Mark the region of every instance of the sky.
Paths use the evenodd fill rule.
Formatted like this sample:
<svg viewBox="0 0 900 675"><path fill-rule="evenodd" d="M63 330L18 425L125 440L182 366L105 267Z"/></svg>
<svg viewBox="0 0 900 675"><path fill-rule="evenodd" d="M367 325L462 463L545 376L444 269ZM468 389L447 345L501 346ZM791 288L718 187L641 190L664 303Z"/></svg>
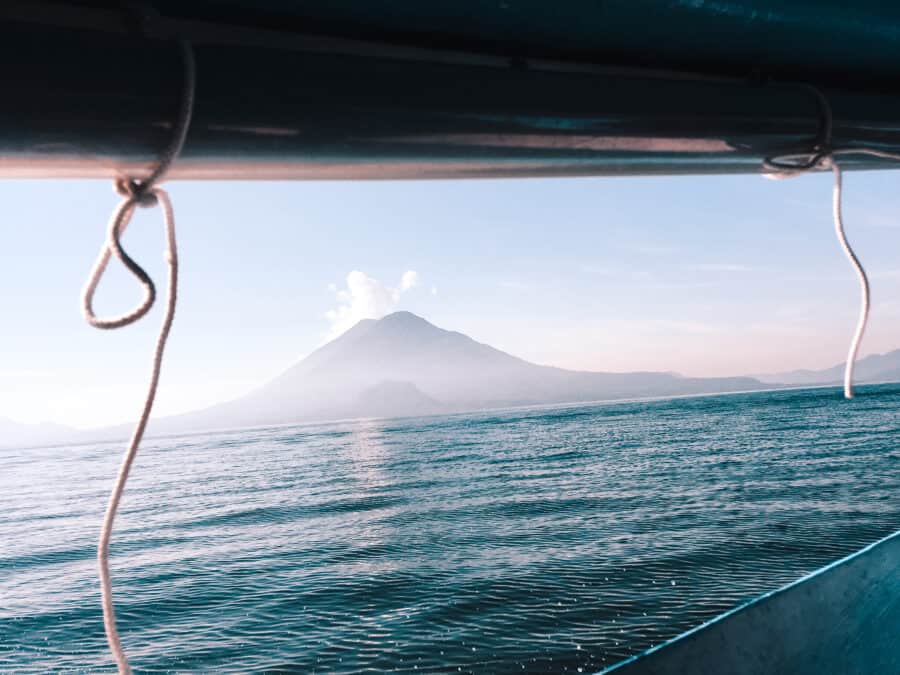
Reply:
<svg viewBox="0 0 900 675"><path fill-rule="evenodd" d="M175 206L181 266L178 308L164 367L155 414L185 412L238 396L264 383L359 320L402 309L541 365L603 371L663 370L695 376L737 375L828 367L844 360L858 312L860 289L832 231L830 173L774 182L758 176L359 182L173 182L167 186ZM0 268L0 416L27 423L50 421L85 428L134 420L144 394L162 303L138 324L112 332L88 327L80 313L80 293L105 235L107 219L117 201L109 181L0 181L2 264ZM900 348L900 181L897 172L867 172L845 175L845 219L848 235L871 276L873 308L861 355ZM123 241L164 292L163 237L159 210L140 210ZM135 282L114 261L98 292L95 308L100 314L124 312L141 297Z"/></svg>

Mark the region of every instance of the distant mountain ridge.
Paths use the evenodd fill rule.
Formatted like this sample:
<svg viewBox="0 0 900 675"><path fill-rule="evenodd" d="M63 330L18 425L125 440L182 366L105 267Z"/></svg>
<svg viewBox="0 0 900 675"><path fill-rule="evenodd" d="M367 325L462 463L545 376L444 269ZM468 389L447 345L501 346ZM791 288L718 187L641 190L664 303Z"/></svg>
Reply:
<svg viewBox="0 0 900 675"><path fill-rule="evenodd" d="M404 416L524 405L752 390L765 387L759 380L746 377L720 378L689 378L670 373L646 372L622 373L583 372L533 364L454 331L444 330L409 312L396 312L378 320L363 320L262 387L237 400L157 423L153 428L168 431L220 427L225 420L233 427L343 418Z"/></svg>
<svg viewBox="0 0 900 675"><path fill-rule="evenodd" d="M881 382L900 381L900 348L887 353L870 355L856 361L854 369L854 381L859 382ZM842 382L845 368L845 362L826 369L818 370L801 369L780 373L757 375L756 378L767 383L777 383L792 386L797 386L823 384L833 384Z"/></svg>
<svg viewBox="0 0 900 675"><path fill-rule="evenodd" d="M27 445L37 443L48 444L69 442L80 433L76 430L67 426L49 423L31 424L24 424L0 417L0 447L15 445Z"/></svg>
<svg viewBox="0 0 900 675"><path fill-rule="evenodd" d="M352 418L416 416L515 406L750 391L775 387L840 382L843 365L820 371L795 371L775 376L700 378L686 377L670 372L613 373L576 371L534 364L479 342L459 332L442 329L409 312L396 312L378 320L366 319L306 357L268 383L242 397L198 411L151 421L149 432L156 434ZM0 447L23 443L107 440L125 438L131 433L131 425L81 432L58 426L30 427L0 420ZM859 360L857 372L861 381L900 380L900 350Z"/></svg>

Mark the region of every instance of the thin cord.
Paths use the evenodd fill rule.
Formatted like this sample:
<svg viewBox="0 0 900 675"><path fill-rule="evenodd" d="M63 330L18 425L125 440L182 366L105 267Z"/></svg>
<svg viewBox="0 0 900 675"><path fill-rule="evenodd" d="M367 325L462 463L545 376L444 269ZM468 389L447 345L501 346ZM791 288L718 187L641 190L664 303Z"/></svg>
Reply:
<svg viewBox="0 0 900 675"><path fill-rule="evenodd" d="M181 51L183 68L183 83L178 114L169 146L164 151L160 156L157 166L145 179L139 181L133 180L127 181L128 186L122 185L122 179L117 182L116 189L121 194L142 193L161 181L181 152L187 136L193 112L195 92L196 70L195 61L192 47L186 39L179 39L178 43Z"/></svg>
<svg viewBox="0 0 900 675"><path fill-rule="evenodd" d="M865 270L847 239L842 216L842 172L835 158L844 155L859 154L900 161L900 154L867 147L836 149L832 148L833 117L830 105L822 92L815 88L803 85L815 94L820 107L821 121L819 134L811 152L782 155L764 159L763 166L767 177L777 179L791 178L815 170L831 170L834 176L833 203L833 217L836 234L841 247L856 273L859 280L861 295L860 314L848 352L844 375L844 397L851 400L854 396L853 374L859 349L867 324L870 307L870 286Z"/></svg>
<svg viewBox="0 0 900 675"><path fill-rule="evenodd" d="M98 547L98 557L104 624L110 649L118 665L119 673L132 673L118 633L111 584L109 565L110 540L120 500L153 407L159 380L164 350L174 317L177 299L178 262L173 210L168 195L162 188L153 188L150 193L157 198L163 210L167 244L166 255L169 270L168 275L169 290L164 317L154 350L150 382L139 420L133 432L110 497L102 525ZM111 229L117 245L119 236L133 213L134 205L130 204L126 209L118 208L113 216ZM103 328L117 327L113 322Z"/></svg>
<svg viewBox="0 0 900 675"><path fill-rule="evenodd" d="M190 43L180 40L184 69L184 85L178 119L174 128L172 141L163 153L157 167L143 180L120 178L115 183L115 189L124 197L111 215L107 239L90 274L83 293L82 304L85 318L92 326L103 329L114 329L129 325L145 315L155 302L155 287L149 276L123 249L120 240L138 206L149 208L158 204L162 207L166 241L166 259L168 266L168 294L164 318L154 349L151 376L141 413L122 461L105 513L98 544L98 562L105 630L110 650L117 663L119 673L126 675L132 672L117 629L109 566L110 541L115 519L121 498L155 401L165 347L174 317L177 299L178 262L173 208L167 192L156 185L177 158L183 146L192 115L195 89L195 63ZM144 299L132 310L119 316L108 318L97 317L93 310L93 296L113 253L144 287Z"/></svg>
<svg viewBox="0 0 900 675"><path fill-rule="evenodd" d="M842 171L837 163L833 159L830 163L834 178L833 201L833 215L835 228L838 239L846 256L853 266L859 279L861 294L860 312L853 338L848 353L844 375L844 396L849 399L853 398L853 373L860 345L866 328L870 307L870 291L869 282L865 271L854 251L848 242L844 228L842 214Z"/></svg>

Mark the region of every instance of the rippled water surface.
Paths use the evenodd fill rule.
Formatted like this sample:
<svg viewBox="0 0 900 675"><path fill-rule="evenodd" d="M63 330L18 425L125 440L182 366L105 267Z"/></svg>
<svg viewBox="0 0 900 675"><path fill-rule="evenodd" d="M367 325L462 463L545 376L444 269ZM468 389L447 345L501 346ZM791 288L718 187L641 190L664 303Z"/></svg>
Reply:
<svg viewBox="0 0 900 675"><path fill-rule="evenodd" d="M419 419L363 421L166 438L146 441L129 484L113 541L113 577L121 631L136 670L163 672L592 672L683 631L759 593L775 588L900 528L900 385L864 387L851 403L829 389L518 410ZM6 673L112 671L104 640L95 570L95 539L122 444L0 451L0 670Z"/></svg>

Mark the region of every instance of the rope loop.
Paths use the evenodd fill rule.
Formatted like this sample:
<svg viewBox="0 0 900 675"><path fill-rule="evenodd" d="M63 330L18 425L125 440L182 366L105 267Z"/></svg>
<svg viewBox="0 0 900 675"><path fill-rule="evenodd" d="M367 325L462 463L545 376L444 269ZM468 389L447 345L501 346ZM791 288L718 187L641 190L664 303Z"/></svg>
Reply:
<svg viewBox="0 0 900 675"><path fill-rule="evenodd" d="M156 296L155 284L142 267L132 259L122 246L120 239L131 220L135 207L140 204L140 197L132 196L123 199L114 211L110 219L107 238L102 247L85 287L82 298L82 307L85 318L91 326L102 329L114 329L124 327L142 318L153 306ZM118 316L103 318L96 315L93 308L94 295L113 254L117 257L128 271L133 275L144 289L144 298L134 309ZM156 201L156 191L149 193Z"/></svg>
<svg viewBox="0 0 900 675"><path fill-rule="evenodd" d="M123 249L120 239L131 220L135 207L152 208L158 204L159 189L155 187L162 179L182 150L190 123L194 105L196 70L193 49L188 41L179 38L178 43L181 53L183 65L183 86L178 115L170 142L161 154L158 163L146 178L140 179L123 176L114 179L114 190L123 198L114 211L109 224L107 239L103 246L82 294L82 307L84 316L89 324L99 329L114 329L126 326L142 318L153 306L156 296L155 286L149 276ZM144 288L144 298L134 309L121 315L108 318L97 317L93 309L94 295L113 253ZM167 258L172 257L172 252L168 251Z"/></svg>
<svg viewBox="0 0 900 675"><path fill-rule="evenodd" d="M833 115L830 102L818 88L808 85L797 85L802 89L812 94L816 100L818 108L819 126L810 150L768 157L763 160L763 166L766 177L777 179L789 178L814 170L826 170L831 168L833 124Z"/></svg>

